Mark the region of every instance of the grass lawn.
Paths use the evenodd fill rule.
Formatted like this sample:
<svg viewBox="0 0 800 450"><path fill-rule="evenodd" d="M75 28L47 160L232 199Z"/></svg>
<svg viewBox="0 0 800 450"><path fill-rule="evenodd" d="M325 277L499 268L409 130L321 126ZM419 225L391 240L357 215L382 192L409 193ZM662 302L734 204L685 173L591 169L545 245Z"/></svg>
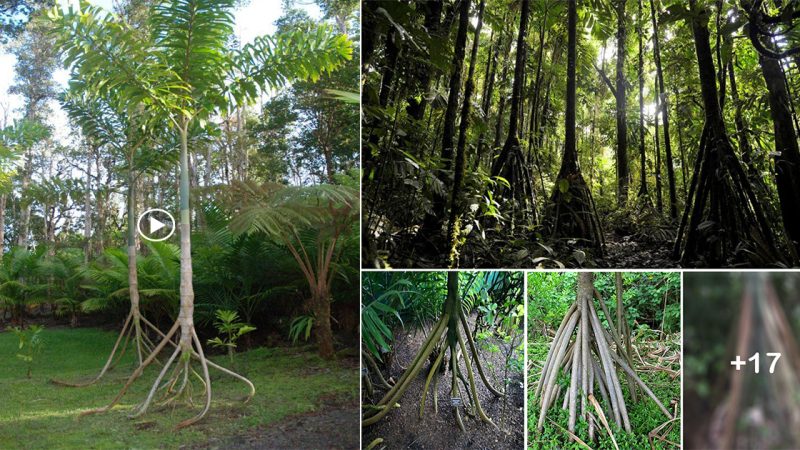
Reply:
<svg viewBox="0 0 800 450"><path fill-rule="evenodd" d="M259 348L237 355L233 368L226 356L214 356L214 361L247 376L256 386L256 396L245 406L238 400L247 393L246 385L211 368L213 403L208 415L198 424L176 432L174 425L198 412L203 401L202 388L199 382L192 383L196 407L192 408L182 402L162 410L152 406L148 413L137 419L128 419L129 411L144 398L161 366L154 365L135 383L116 408L107 413L78 418L81 411L105 405L114 397L134 367L130 351L122 363L97 384L82 388L63 387L49 383L51 378L74 381L90 378L100 370L116 338L115 333L92 328L72 329L44 329L44 349L33 364L32 379L26 379L26 364L16 357L18 340L12 332L0 332L0 443L2 449L78 448L83 449L126 448L176 448L181 445L206 442L210 438L236 435L258 427L264 428L291 415L316 411L332 398L351 402L358 401L358 371L339 362L324 361L311 352L287 348Z"/></svg>

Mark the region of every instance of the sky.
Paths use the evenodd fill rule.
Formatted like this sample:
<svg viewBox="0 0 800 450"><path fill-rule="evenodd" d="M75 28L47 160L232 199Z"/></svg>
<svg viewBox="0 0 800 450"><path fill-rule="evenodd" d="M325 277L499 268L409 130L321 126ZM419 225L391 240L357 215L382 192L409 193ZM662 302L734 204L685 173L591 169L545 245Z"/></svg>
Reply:
<svg viewBox="0 0 800 450"><path fill-rule="evenodd" d="M282 15L282 2L275 0L251 0L248 4L235 12L235 32L242 44L252 42L255 37L266 34L272 34L275 30L274 22ZM9 53L7 48L0 47L0 126L2 126L3 116L7 114L8 125L16 118L20 118L23 101L19 95L9 95L7 91L14 81L14 66L16 59L13 54ZM53 116L51 122L55 129L55 139L65 143L69 140L69 128L66 116L54 100L50 105L53 110ZM319 19L322 15L320 9L312 1L297 1L297 7L304 9L312 18ZM68 80L68 74L66 70L60 69L53 75L56 82L65 88ZM114 0L92 0L91 3L110 11ZM64 7L71 4L77 6L79 0L57 0L58 4Z"/></svg>

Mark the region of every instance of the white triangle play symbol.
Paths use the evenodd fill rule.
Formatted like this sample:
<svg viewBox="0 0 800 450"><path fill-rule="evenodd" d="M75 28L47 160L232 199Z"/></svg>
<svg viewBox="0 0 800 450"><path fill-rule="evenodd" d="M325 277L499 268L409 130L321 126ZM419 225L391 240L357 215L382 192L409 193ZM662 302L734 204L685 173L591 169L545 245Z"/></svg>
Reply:
<svg viewBox="0 0 800 450"><path fill-rule="evenodd" d="M149 223L150 233L153 233L165 227L166 225L160 221L151 217L149 217Z"/></svg>

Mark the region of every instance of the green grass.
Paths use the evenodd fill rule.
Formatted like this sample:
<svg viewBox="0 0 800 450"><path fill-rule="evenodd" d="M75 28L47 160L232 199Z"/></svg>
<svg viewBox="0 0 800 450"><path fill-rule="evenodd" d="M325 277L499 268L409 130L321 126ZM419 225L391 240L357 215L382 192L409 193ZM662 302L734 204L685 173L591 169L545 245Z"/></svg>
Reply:
<svg viewBox="0 0 800 450"><path fill-rule="evenodd" d="M647 434L667 420L663 413L651 399L640 392L638 403L633 403L628 392L626 379L620 372L620 380L629 415L632 430L630 434L615 425L612 418L608 418L620 449L651 449ZM560 404L548 412L547 418L559 424L563 430L546 419L542 432L536 430L540 405L534 400L535 384L540 376L540 372L536 370L529 373L528 412L528 426L529 438L528 445L530 449L580 449L584 448L570 439L564 430L567 428L568 412L560 408ZM668 409L672 410L671 401L680 399L680 379L672 380L665 372L642 372L637 373ZM575 434L586 442L594 449L614 449L614 445L604 430L595 432L597 442L588 442L588 424L583 420L577 424ZM536 341L530 340L528 344L529 361L544 361L547 355L549 338L538 336ZM675 443L680 443L680 423L676 422L667 439ZM654 441L656 449L674 448L659 441ZM597 398L605 411L611 411L601 398Z"/></svg>
<svg viewBox="0 0 800 450"><path fill-rule="evenodd" d="M256 396L245 406L239 400L248 392L244 384L211 369L213 392L212 408L204 420L186 429L174 432L174 425L199 411L180 402L177 407L158 410L152 407L147 414L137 419L128 419L130 409L143 399L158 371L159 366L153 366L136 382L117 407L108 413L77 418L81 411L105 405L114 397L133 368L133 358L129 353L123 362L96 385L80 388L57 386L48 382L52 378L71 380L85 379L95 375L104 362L116 338L115 333L89 328L79 329L47 329L43 332L44 348L34 363L31 380L25 377L26 364L16 357L18 339L10 332L0 333L0 440L3 449L75 448L86 449L127 448L176 448L180 445L205 442L211 437L235 435L256 427L263 427L292 415L317 410L325 398L358 399L358 375L354 369L343 367L340 363L324 361L312 353L280 348L260 348L237 355L233 368L226 356L214 357L215 362L245 374L256 386ZM203 402L200 383L193 384L196 404Z"/></svg>

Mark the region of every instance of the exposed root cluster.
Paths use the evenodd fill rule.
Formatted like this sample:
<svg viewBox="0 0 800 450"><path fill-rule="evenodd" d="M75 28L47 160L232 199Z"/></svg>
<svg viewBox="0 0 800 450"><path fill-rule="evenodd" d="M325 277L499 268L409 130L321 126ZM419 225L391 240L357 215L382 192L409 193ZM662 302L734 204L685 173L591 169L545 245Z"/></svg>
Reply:
<svg viewBox="0 0 800 450"><path fill-rule="evenodd" d="M568 430L570 434L574 433L579 418L589 424L589 440L594 440L597 429L602 426L614 440L609 424L610 419L630 433L631 425L618 373L619 368L627 375L631 397L635 400L637 387L655 402L668 419L673 419L672 415L632 368L631 350L625 343L625 329L615 327L613 320L599 294L593 287L591 273L580 273L579 277L578 297L565 316L555 336L542 369L540 381L536 387L535 396L539 409L537 426L540 431L543 427L549 410L559 404L569 411ZM593 292L598 299L610 328L610 332L603 327L592 300ZM570 381L566 390L558 384L558 376L562 372L570 375ZM594 395L599 391L606 407L605 411Z"/></svg>
<svg viewBox="0 0 800 450"><path fill-rule="evenodd" d="M183 399L189 406L195 406L192 380L199 382L204 396L201 410L198 414L179 423L175 429L180 429L191 425L202 419L210 409L212 396L211 381L209 374L209 367L216 369L245 383L250 391L242 400L245 404L255 395L255 387L247 378L206 359L201 343L193 325L186 330L181 330L181 321L176 321L170 330L165 334L143 316L136 309L132 309L103 368L97 376L87 382L71 382L52 380L57 384L74 387L83 387L96 383L122 359L132 336L137 349L138 365L114 399L104 407L84 411L81 416L107 412L119 402L131 386L144 372L147 367L154 362L160 364L158 356L167 346L172 346L173 350L154 382L145 399L135 407L129 417L136 418L144 415L154 403L159 407L167 407ZM159 344L154 344L143 327L157 335L160 339ZM190 339L177 339L187 330ZM193 367L193 363L200 363L200 373ZM124 337L123 347L119 346Z"/></svg>
<svg viewBox="0 0 800 450"><path fill-rule="evenodd" d="M746 251L746 258L741 256L737 259L746 259L756 266L782 260L775 249L773 234L751 184L740 163L727 136L718 132L707 122L703 130L694 170L685 208L674 245L674 258L680 258L682 265L704 259L703 265L716 266L730 264L729 258L742 251Z"/></svg>
<svg viewBox="0 0 800 450"><path fill-rule="evenodd" d="M468 323L457 296L457 274L448 276L448 299L445 305L445 310L412 362L398 381L394 384L377 404L367 406L362 416L362 426L366 427L375 424L387 415L403 395L413 380L422 370L431 355L437 355L429 368L420 400L419 417L423 420L428 391L432 388L434 413L438 415L438 383L443 375L442 366L449 367L451 405L456 422L461 430L465 431L464 423L461 414L462 410L467 415L498 428L482 408L477 390L476 378L473 369L474 364L483 383L496 397L505 395L492 386L488 379L480 361L477 347L469 331ZM463 358L466 375L462 371L460 362ZM455 291L450 285L455 282ZM385 381L381 385L389 386Z"/></svg>
<svg viewBox="0 0 800 450"><path fill-rule="evenodd" d="M567 173L560 174L550 201L548 217L551 221L548 227L551 238L558 238L562 237L582 240L590 247L597 249L602 257L605 245L603 231L590 190L580 172Z"/></svg>

